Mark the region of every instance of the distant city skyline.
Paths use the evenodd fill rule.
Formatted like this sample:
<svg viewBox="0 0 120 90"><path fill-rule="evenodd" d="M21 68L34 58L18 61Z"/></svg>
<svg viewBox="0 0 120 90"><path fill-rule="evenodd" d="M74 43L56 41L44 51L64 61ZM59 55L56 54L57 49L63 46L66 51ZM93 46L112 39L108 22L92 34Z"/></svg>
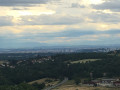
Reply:
<svg viewBox="0 0 120 90"><path fill-rule="evenodd" d="M1 10L0 15L0 48L23 48L47 46L67 46L86 45L120 45L120 40L119 42L120 34L120 0L0 0L0 6Z"/></svg>

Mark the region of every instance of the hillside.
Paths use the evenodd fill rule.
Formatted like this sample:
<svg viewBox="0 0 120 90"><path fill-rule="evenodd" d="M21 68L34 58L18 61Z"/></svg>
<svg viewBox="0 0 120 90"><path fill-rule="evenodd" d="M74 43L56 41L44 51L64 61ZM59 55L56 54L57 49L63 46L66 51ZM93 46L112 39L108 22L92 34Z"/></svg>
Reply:
<svg viewBox="0 0 120 90"><path fill-rule="evenodd" d="M8 60L9 63L2 63L0 66L0 88L5 88L6 86L4 85L11 86L9 87L16 85L22 85L20 84L24 82L24 86L25 84L27 87L27 83L33 81L45 78L49 78L62 80L65 78L63 77L68 77L70 81L71 80L75 81L76 84L81 82L81 81L84 77L88 82L91 78L90 73L92 73L92 75L93 79L100 78L101 78L105 75L103 75L105 72L106 77L111 78L115 77L118 78L120 77L120 71L119 73L120 67L120 57L118 52L116 56L116 54L110 52L108 53L77 53L63 54L59 54L51 56L37 56L28 60L22 59L24 60ZM46 87L45 86L45 82L41 82L43 83L32 83L31 87L38 89ZM86 63L81 63L81 62L85 62ZM29 89L27 90L32 90L30 89Z"/></svg>

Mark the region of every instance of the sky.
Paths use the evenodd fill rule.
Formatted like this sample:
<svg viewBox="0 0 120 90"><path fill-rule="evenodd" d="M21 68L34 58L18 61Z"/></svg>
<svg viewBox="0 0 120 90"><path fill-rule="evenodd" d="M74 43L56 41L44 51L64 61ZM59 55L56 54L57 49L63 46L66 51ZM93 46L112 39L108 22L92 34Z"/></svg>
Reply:
<svg viewBox="0 0 120 90"><path fill-rule="evenodd" d="M120 0L0 0L0 48L17 48L30 47L49 46L53 46L62 45L60 46L69 45L99 45L120 44L119 37L120 39Z"/></svg>

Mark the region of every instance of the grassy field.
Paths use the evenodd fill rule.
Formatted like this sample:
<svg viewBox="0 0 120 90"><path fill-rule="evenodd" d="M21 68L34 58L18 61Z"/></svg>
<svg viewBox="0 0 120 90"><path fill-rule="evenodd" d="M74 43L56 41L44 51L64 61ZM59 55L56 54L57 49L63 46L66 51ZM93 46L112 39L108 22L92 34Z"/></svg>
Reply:
<svg viewBox="0 0 120 90"><path fill-rule="evenodd" d="M1 60L0 63L1 64L8 62L9 61L3 60Z"/></svg>
<svg viewBox="0 0 120 90"><path fill-rule="evenodd" d="M27 83L30 84L36 83L40 84L44 82L46 82L44 81L48 79L49 78L44 78L42 79L37 80Z"/></svg>
<svg viewBox="0 0 120 90"><path fill-rule="evenodd" d="M79 60L70 62L71 64L80 63L93 62L101 59L82 59L84 60Z"/></svg>
<svg viewBox="0 0 120 90"><path fill-rule="evenodd" d="M46 87L50 86L55 85L59 82L59 80L48 78L44 78L42 79L36 80L28 83L28 84L39 83L37 84L45 83Z"/></svg>
<svg viewBox="0 0 120 90"><path fill-rule="evenodd" d="M79 85L75 85L75 84L73 80L69 80L69 81L65 83L65 84L58 87L54 89L51 90L120 90L120 88L114 88L100 87L84 87Z"/></svg>
<svg viewBox="0 0 120 90"><path fill-rule="evenodd" d="M120 56L120 54L117 55Z"/></svg>
<svg viewBox="0 0 120 90"><path fill-rule="evenodd" d="M120 88L112 88L100 87L84 87L72 85L70 86L62 86L58 88L52 90L120 90Z"/></svg>

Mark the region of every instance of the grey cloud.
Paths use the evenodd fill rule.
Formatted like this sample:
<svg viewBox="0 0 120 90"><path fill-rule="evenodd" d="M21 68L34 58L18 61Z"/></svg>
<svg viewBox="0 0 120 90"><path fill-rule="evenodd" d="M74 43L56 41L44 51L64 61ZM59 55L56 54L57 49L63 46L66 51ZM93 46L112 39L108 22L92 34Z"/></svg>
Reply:
<svg viewBox="0 0 120 90"><path fill-rule="evenodd" d="M120 29L110 29L112 30L100 31L95 31L93 32L97 35L102 34L106 34L113 35L120 34Z"/></svg>
<svg viewBox="0 0 120 90"><path fill-rule="evenodd" d="M54 15L42 15L40 16L25 16L21 17L22 19L20 23L18 24L23 25L68 25L75 24L79 23L84 22L83 18L79 17L69 16L70 15L66 16Z"/></svg>
<svg viewBox="0 0 120 90"><path fill-rule="evenodd" d="M71 29L69 30L65 30L60 32L46 33L42 33L30 34L29 32L23 33L25 37L24 38L29 39L27 38L32 38L30 39L35 38L49 38L49 39L57 37L74 37L72 38L77 37L78 37L86 35L92 35L96 34L96 31L88 30L79 30L75 29ZM27 37L26 38L26 36L27 36ZM22 38L23 38L23 37L22 37Z"/></svg>
<svg viewBox="0 0 120 90"><path fill-rule="evenodd" d="M95 5L93 5L93 8L98 9L105 10L103 9L108 9L116 12L120 12L120 0L107 0L107 1L101 4Z"/></svg>
<svg viewBox="0 0 120 90"><path fill-rule="evenodd" d="M78 30L72 29L74 30L68 30L58 33L59 36L66 37L77 37L86 35L90 35L95 34L95 32L90 30Z"/></svg>
<svg viewBox="0 0 120 90"><path fill-rule="evenodd" d="M17 37L17 36L13 34L13 36L11 33L11 37L6 34L7 35L0 36L0 43L1 41L0 47L15 47L13 48L20 47L34 47L44 45L42 46L46 45L45 43L38 43L41 42L48 41L50 42L46 42L49 46L52 43L54 46L57 42L56 40L61 40L60 36L61 37L67 37L62 40L65 40L62 42L59 42L61 45L64 44L69 44L67 43L69 42L65 42L64 41L68 40L74 40L70 42L69 43L70 44L71 44L75 45L76 43L79 44L83 43L84 44L88 44L92 43L94 44L109 43L107 44L119 43L119 37L115 37L116 34L120 34L120 30L109 30L105 31L89 30L82 30L72 29L70 30L65 30L60 32L46 33L39 33L33 34L29 32L29 31L25 33L21 33L22 35L22 37ZM99 37L98 36L97 41L89 41L89 39L93 39L95 38L90 36L94 35L101 35L103 34L108 34L111 36L109 37ZM84 37L80 37L82 36L86 36ZM85 35L90 35L88 36ZM112 39L112 43L111 41ZM52 42L51 41L52 39Z"/></svg>
<svg viewBox="0 0 120 90"><path fill-rule="evenodd" d="M49 34L46 36L53 37L78 37L86 35L90 35L94 34L94 32L89 30L90 31L78 30L72 29L74 30L66 30L61 32L51 33L53 34ZM45 35L45 34L44 33L44 35Z"/></svg>
<svg viewBox="0 0 120 90"><path fill-rule="evenodd" d="M77 3L72 3L71 7L74 8L84 8L86 7Z"/></svg>
<svg viewBox="0 0 120 90"><path fill-rule="evenodd" d="M12 10L28 10L28 8L22 7L23 8L13 7Z"/></svg>
<svg viewBox="0 0 120 90"><path fill-rule="evenodd" d="M60 32L46 33L42 33L30 34L29 32L23 33L24 35L24 37L21 37L26 39L31 38L29 39L38 38L46 38L50 39L58 37L69 37L74 38L82 36L91 35L99 35L106 34L113 35L120 34L120 30L110 30L104 31L90 30L81 30L77 29L79 30L75 29L70 29L72 30L65 30Z"/></svg>
<svg viewBox="0 0 120 90"><path fill-rule="evenodd" d="M35 4L44 4L51 1L56 1L54 0L0 0L0 6L27 6Z"/></svg>
<svg viewBox="0 0 120 90"><path fill-rule="evenodd" d="M110 34L120 34L120 30L116 30L118 29L114 30L111 30L103 31L103 33Z"/></svg>
<svg viewBox="0 0 120 90"><path fill-rule="evenodd" d="M0 26L11 26L15 23L12 22L13 17L11 16L0 16Z"/></svg>
<svg viewBox="0 0 120 90"><path fill-rule="evenodd" d="M119 23L120 22L120 18L118 14L110 13L112 14L108 13L98 12L93 12L90 16L89 14L89 19L90 17L93 21L94 22L102 22L115 23Z"/></svg>

